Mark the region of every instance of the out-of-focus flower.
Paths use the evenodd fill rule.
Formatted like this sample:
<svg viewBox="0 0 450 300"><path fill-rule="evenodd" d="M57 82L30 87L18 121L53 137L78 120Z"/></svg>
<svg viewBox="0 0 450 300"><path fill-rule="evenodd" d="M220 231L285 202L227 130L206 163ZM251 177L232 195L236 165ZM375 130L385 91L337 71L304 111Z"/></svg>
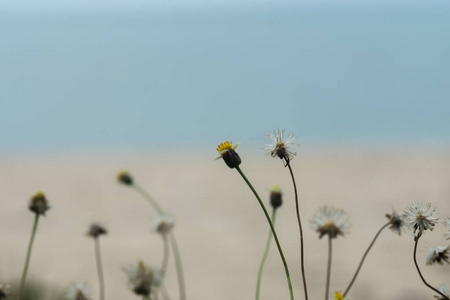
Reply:
<svg viewBox="0 0 450 300"><path fill-rule="evenodd" d="M9 293L10 288L9 285L1 284L0 285L0 300L5 299L6 299Z"/></svg>
<svg viewBox="0 0 450 300"><path fill-rule="evenodd" d="M449 298L450 298L450 293L446 285L445 284L441 284L438 289L440 292ZM438 296L434 296L436 299L441 300L446 300L446 298L445 298L440 295Z"/></svg>
<svg viewBox="0 0 450 300"><path fill-rule="evenodd" d="M88 236L95 238L99 237L101 235L105 235L107 234L107 230L101 225L97 223L95 223L90 226L90 227L87 234L88 234Z"/></svg>
<svg viewBox="0 0 450 300"><path fill-rule="evenodd" d="M311 223L312 228L318 232L319 232L319 238L322 238L323 235L328 234L331 238L335 238L339 235L343 236L347 233L350 226L349 220L347 215L344 210L338 209L332 207L322 206L315 215Z"/></svg>
<svg viewBox="0 0 450 300"><path fill-rule="evenodd" d="M66 294L66 299L71 300L91 300L91 290L89 285L85 282L75 282L68 287Z"/></svg>
<svg viewBox="0 0 450 300"><path fill-rule="evenodd" d="M404 229L405 224L403 220L405 216L405 214L403 214L397 213L394 209L391 214L386 214L386 216L389 220L389 229L396 233L398 233L400 236Z"/></svg>
<svg viewBox="0 0 450 300"><path fill-rule="evenodd" d="M141 260L137 264L133 264L128 266L129 267L124 268L124 272L127 274L128 280L128 284L135 294L143 296L147 296L150 294L153 281L154 277L154 272L152 268L147 266Z"/></svg>
<svg viewBox="0 0 450 300"><path fill-rule="evenodd" d="M336 292L334 298L334 300L344 300L344 298L341 292Z"/></svg>
<svg viewBox="0 0 450 300"><path fill-rule="evenodd" d="M443 262L450 263L449 258L449 246L445 247L439 246L437 247L430 247L428 257L427 255L426 263L427 265L431 265L435 263L441 264L442 266Z"/></svg>
<svg viewBox="0 0 450 300"><path fill-rule="evenodd" d="M278 185L274 185L270 190L270 203L273 208L276 209L282 205L282 190L280 186Z"/></svg>
<svg viewBox="0 0 450 300"><path fill-rule="evenodd" d="M30 211L31 211L39 215L43 215L45 216L46 211L50 209L50 207L46 198L43 192L37 192L30 200L29 207Z"/></svg>
<svg viewBox="0 0 450 300"><path fill-rule="evenodd" d="M130 174L128 172L122 171L124 172L120 172L117 176L117 180L121 183L125 185L133 185L134 181Z"/></svg>
<svg viewBox="0 0 450 300"><path fill-rule="evenodd" d="M281 132L278 128L276 132L274 129L273 133L267 133L266 136L269 140L268 141L269 143L265 145L265 149L269 152L265 154L274 157L278 156L281 159L285 159L286 162L289 162L297 153L287 149L299 146L293 143L296 137L291 133L285 137L285 129L281 130Z"/></svg>
<svg viewBox="0 0 450 300"><path fill-rule="evenodd" d="M235 151L235 150L239 145L239 143L237 143L233 146L232 142L226 141L218 145L217 150L219 155L216 157L216 161L217 160L222 158L225 162L229 168L235 168L241 164L241 160L239 156Z"/></svg>
<svg viewBox="0 0 450 300"><path fill-rule="evenodd" d="M167 215L159 215L154 219L152 227L154 231L159 233L162 234L166 234L173 228L175 223L173 218L171 216Z"/></svg>
<svg viewBox="0 0 450 300"><path fill-rule="evenodd" d="M405 224L410 231L411 229L415 235L416 233L416 238L420 237L424 231L428 229L432 231L434 227L438 220L434 213L436 209L431 209L431 203L423 203L417 202L408 206L404 211L405 215L404 220Z"/></svg>

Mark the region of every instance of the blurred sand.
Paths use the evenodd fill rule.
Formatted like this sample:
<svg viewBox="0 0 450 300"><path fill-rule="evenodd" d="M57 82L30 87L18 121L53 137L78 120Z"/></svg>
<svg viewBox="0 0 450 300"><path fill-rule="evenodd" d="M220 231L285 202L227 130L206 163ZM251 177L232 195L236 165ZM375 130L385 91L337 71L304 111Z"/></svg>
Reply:
<svg viewBox="0 0 450 300"><path fill-rule="evenodd" d="M151 231L151 221L155 214L146 202L132 190L116 183L115 176L119 170L129 170L140 185L148 190L177 220L175 231L183 259L188 300L213 300L253 299L258 266L269 229L258 203L236 171L227 168L222 161L213 162L214 154L203 155L193 152L181 157L173 155L162 156L113 154L23 158L19 156L0 159L1 210L0 215L0 282L20 278L33 218L26 206L31 195L40 190L45 191L53 209L40 221L28 278L39 279L63 287L75 280L88 280L93 287L97 299L97 284L93 241L84 235L89 225L93 221L102 222L111 233L101 240L106 280L107 300L137 299L128 289L121 267L141 259L158 266L162 256L161 238ZM351 217L352 226L349 236L335 240L334 247L331 286L332 291L345 289L363 253L376 232L386 221L384 215L394 208L400 210L413 201L433 202L442 220L450 214L450 151L408 151L348 152L340 150L336 152L302 153L292 163L299 189L301 214L305 234L306 268L311 300L323 299L327 251L327 242L310 229L309 222L318 207L327 204L345 209ZM397 236L386 230L374 246L349 296L353 299L432 299L434 294L423 285L412 262L413 238L408 235ZM279 160L259 155L256 159L242 149L242 168L267 204L268 187L279 183L284 189L284 204L278 213L276 227L289 264L297 299L303 299L300 271L299 243L292 187L288 171ZM287 283L278 253L273 243L263 276L262 299L289 299ZM425 277L434 285L445 282L450 285L450 265L426 267L427 245L447 245L442 236L445 228L439 223L435 231L426 233L419 243L419 259ZM178 292L172 256L166 284L175 300Z"/></svg>

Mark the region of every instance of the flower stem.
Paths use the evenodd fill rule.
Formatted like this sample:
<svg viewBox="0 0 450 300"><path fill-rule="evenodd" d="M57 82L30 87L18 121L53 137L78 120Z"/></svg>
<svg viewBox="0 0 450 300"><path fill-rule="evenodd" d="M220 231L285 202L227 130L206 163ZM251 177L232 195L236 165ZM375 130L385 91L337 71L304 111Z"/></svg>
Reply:
<svg viewBox="0 0 450 300"><path fill-rule="evenodd" d="M440 295L445 299L450 300L450 298L445 295L437 289L433 287L429 284L427 283L422 274L417 263L416 255L418 242L420 237L421 236L419 236L415 238L415 243L413 256L415 265L420 276L425 285Z"/></svg>
<svg viewBox="0 0 450 300"><path fill-rule="evenodd" d="M104 300L105 298L105 287L103 271L102 264L100 246L99 236L94 238L95 243L96 263L99 281L100 296L99 300Z"/></svg>
<svg viewBox="0 0 450 300"><path fill-rule="evenodd" d="M23 296L25 283L29 266L29 264L31 256L32 248L34 241L37 229L39 217L39 213L36 213L33 227L31 236L28 247L26 259L24 269L22 275L20 287L19 292L19 299L22 299Z"/></svg>
<svg viewBox="0 0 450 300"><path fill-rule="evenodd" d="M163 259L161 265L161 277L164 277L165 274L167 269L169 257L169 246L167 237L166 233L162 233L163 243Z"/></svg>
<svg viewBox="0 0 450 300"><path fill-rule="evenodd" d="M279 242L278 237L272 223L265 207L259 196L256 191L251 184L242 171L239 166L235 166L236 169L250 188L257 199L265 215L270 227L276 243L280 255L284 266L287 279L289 288L290 298L292 300L294 299L292 286L289 272L287 263L286 262L284 255Z"/></svg>
<svg viewBox="0 0 450 300"><path fill-rule="evenodd" d="M272 232L273 231L269 230L268 238L266 244L265 250L259 268L257 281L256 294L256 298L254 299L258 300L259 299L260 291L260 287L263 269L269 252L272 236ZM275 207L272 212L272 218L271 218L273 225L275 225L276 211Z"/></svg>
<svg viewBox="0 0 450 300"><path fill-rule="evenodd" d="M377 239L380 234L385 228L391 224L392 223L388 222L380 228L378 232L376 234L371 243L365 252L357 269L350 283L346 289L343 295L345 297L349 291L353 284L355 280L358 275L361 268L366 257Z"/></svg>
<svg viewBox="0 0 450 300"><path fill-rule="evenodd" d="M328 242L329 246L328 260L327 271L326 285L325 300L328 300L329 294L330 279L331 271L332 253L332 239L331 235L327 235L329 236Z"/></svg>
<svg viewBox="0 0 450 300"><path fill-rule="evenodd" d="M303 282L305 297L306 300L308 300L308 296L306 278L305 274L304 255L304 249L303 232L302 227L299 210L298 194L297 190L296 183L292 169L289 161L288 159L286 163L289 169L292 178L295 194L296 211L299 228L300 236L300 244L301 252L300 250L301 260L301 269Z"/></svg>
<svg viewBox="0 0 450 300"><path fill-rule="evenodd" d="M180 300L186 300L186 294L185 289L183 272L182 267L181 258L175 237L175 236L172 230L169 234L169 236L176 266L178 280L180 295ZM162 209L153 197L138 185L135 182L132 186L141 196L149 202L149 203L156 211L160 216L165 214L164 210Z"/></svg>

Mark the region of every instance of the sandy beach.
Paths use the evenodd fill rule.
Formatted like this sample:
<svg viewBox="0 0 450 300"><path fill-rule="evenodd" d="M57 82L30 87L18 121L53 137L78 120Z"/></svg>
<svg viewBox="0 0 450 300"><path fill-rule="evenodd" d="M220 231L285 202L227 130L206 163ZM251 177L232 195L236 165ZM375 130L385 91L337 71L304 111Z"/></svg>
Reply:
<svg viewBox="0 0 450 300"><path fill-rule="evenodd" d="M146 155L108 154L65 155L23 158L19 156L0 158L1 209L0 214L0 282L10 282L20 278L34 216L27 209L28 200L36 191L44 191L53 207L40 221L28 276L62 289L73 281L86 280L92 285L94 298L99 298L93 241L85 234L91 222L102 222L110 233L101 239L107 300L137 299L127 287L125 275L121 268L140 259L159 267L162 256L162 238L151 230L151 224L156 212L133 190L117 183L115 176L121 170L128 170L140 185L153 195L176 220L175 231L183 260L188 300L245 300L254 298L257 271L269 229L258 203L236 171L230 169L221 161L214 161L214 152L206 154L192 152L184 155ZM307 278L311 299L323 299L327 252L327 239L320 240L309 224L316 210L323 205L339 207L348 212L352 224L349 235L334 240L331 291L344 291L364 251L379 228L386 223L385 214L394 209L401 210L414 201L432 202L442 222L450 213L450 150L398 151L324 151L302 153L291 162L299 189L301 215L305 234L305 251ZM381 234L349 295L351 299L372 299L395 300L432 299L433 293L421 282L413 263L413 237L405 233L400 237L387 229ZM279 160L241 150L242 168L268 206L268 188L277 183L284 189L284 203L278 212L276 227L290 267L296 299L303 299L300 271L299 240L295 211L294 194L289 173ZM418 260L427 280L436 286L442 283L450 284L450 265L426 266L427 246L449 245L443 238L444 228L441 221L433 232L426 232L419 242ZM284 270L274 244L272 244L263 279L261 300L289 299ZM170 258L166 284L172 299L178 299L178 288L173 257Z"/></svg>

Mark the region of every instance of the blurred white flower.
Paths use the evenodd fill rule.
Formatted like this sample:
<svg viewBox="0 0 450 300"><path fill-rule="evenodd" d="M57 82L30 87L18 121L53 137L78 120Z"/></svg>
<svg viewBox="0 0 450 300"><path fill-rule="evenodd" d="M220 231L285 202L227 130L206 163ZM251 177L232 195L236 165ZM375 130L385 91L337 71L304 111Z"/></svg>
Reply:
<svg viewBox="0 0 450 300"><path fill-rule="evenodd" d="M291 133L285 137L285 129L281 130L281 132L278 128L276 132L274 129L273 133L267 133L266 136L269 140L268 139L269 144L266 144L264 149L270 152L265 154L274 157L278 156L281 159L285 159L286 162L289 162L297 153L287 149L298 146L298 145L293 143L296 137Z"/></svg>
<svg viewBox="0 0 450 300"><path fill-rule="evenodd" d="M171 216L167 215L158 215L153 221L152 227L154 231L159 233L162 234L167 234L174 226L174 220Z"/></svg>
<svg viewBox="0 0 450 300"><path fill-rule="evenodd" d="M129 287L138 295L148 296L150 294L154 276L154 272L152 268L146 265L141 260L136 264L132 264L122 270L127 274Z"/></svg>
<svg viewBox="0 0 450 300"><path fill-rule="evenodd" d="M450 293L446 285L445 284L441 284L438 289L441 293L450 298ZM440 296L434 296L436 299L441 300L445 300L447 299L443 297L439 295Z"/></svg>
<svg viewBox="0 0 450 300"><path fill-rule="evenodd" d="M322 238L323 235L328 234L331 238L335 238L339 235L343 236L347 233L350 226L349 220L347 215L344 210L338 209L331 207L324 206L324 207L319 208L318 212L315 215L311 223L312 228L320 233L319 238Z"/></svg>
<svg viewBox="0 0 450 300"><path fill-rule="evenodd" d="M434 213L436 209L431 209L431 203L423 203L417 202L408 206L404 211L405 214L404 219L405 224L409 230L413 230L413 233L416 234L416 238L421 236L423 232L428 229L432 231L435 225L438 220Z"/></svg>
<svg viewBox="0 0 450 300"><path fill-rule="evenodd" d="M71 300L91 300L91 290L89 285L85 282L75 282L70 285L67 290L66 295L66 299Z"/></svg>
<svg viewBox="0 0 450 300"><path fill-rule="evenodd" d="M394 209L391 214L386 214L386 216L389 220L389 229L396 233L398 233L400 236L404 229L405 224L403 220L405 216L405 214L403 214L397 213Z"/></svg>
<svg viewBox="0 0 450 300"><path fill-rule="evenodd" d="M436 247L430 247L429 249L429 253L427 257L426 262L427 265L431 265L435 263L442 264L444 263L442 262L450 263L449 258L449 246L445 247L440 246Z"/></svg>

